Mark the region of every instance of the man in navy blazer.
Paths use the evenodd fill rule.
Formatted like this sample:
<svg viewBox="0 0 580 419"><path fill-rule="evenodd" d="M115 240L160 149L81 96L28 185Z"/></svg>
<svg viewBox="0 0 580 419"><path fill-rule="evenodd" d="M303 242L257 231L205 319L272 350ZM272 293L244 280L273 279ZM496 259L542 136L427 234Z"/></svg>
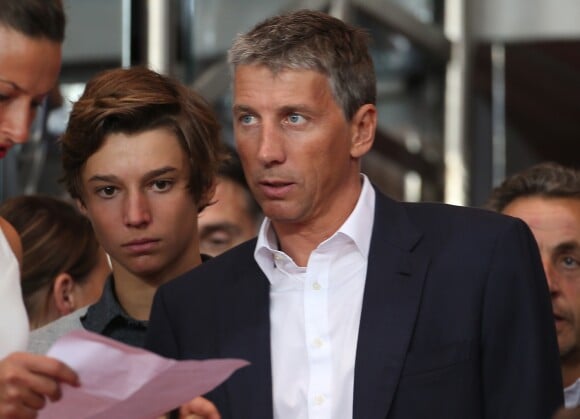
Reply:
<svg viewBox="0 0 580 419"><path fill-rule="evenodd" d="M442 418L451 419L504 418L547 419L563 403L557 346L548 291L537 247L528 228L519 220L486 211L435 204L408 204L396 202L380 194L360 172L360 160L372 147L377 122L375 78L365 33L321 12L300 11L268 19L236 39L229 55L234 77L233 113L236 142L250 188L266 215L258 236L160 288L154 300L146 346L162 355L178 359L226 357L245 358L252 364L234 374L228 381L207 395L224 418L358 418Z"/></svg>

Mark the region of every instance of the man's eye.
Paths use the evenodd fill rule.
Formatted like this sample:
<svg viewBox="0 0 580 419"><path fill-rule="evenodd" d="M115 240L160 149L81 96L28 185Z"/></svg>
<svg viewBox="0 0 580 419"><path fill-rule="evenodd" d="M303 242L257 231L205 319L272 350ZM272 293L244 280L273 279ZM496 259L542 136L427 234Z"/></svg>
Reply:
<svg viewBox="0 0 580 419"><path fill-rule="evenodd" d="M254 116L250 115L242 115L239 119L242 124L247 125L252 124L254 121Z"/></svg>
<svg viewBox="0 0 580 419"><path fill-rule="evenodd" d="M229 248L231 243L232 239L229 235L221 233L217 233L205 238L202 242L202 246L208 251L215 252L222 252Z"/></svg>
<svg viewBox="0 0 580 419"><path fill-rule="evenodd" d="M574 258L570 256L565 256L567 257L563 257L562 262L564 266L565 267L569 269L571 268L575 268L579 266L579 262Z"/></svg>
<svg viewBox="0 0 580 419"><path fill-rule="evenodd" d="M292 124L297 124L301 123L305 121L305 119L302 115L296 114L292 114L288 116L288 121Z"/></svg>

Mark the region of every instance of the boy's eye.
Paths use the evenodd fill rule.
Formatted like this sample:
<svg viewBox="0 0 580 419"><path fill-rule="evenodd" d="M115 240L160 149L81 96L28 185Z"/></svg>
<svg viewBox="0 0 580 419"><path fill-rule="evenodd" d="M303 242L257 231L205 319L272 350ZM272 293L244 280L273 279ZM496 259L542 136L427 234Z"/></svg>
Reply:
<svg viewBox="0 0 580 419"><path fill-rule="evenodd" d="M171 181L165 180L155 180L152 185L155 190L159 191L163 191L167 190L171 187L172 183Z"/></svg>
<svg viewBox="0 0 580 419"><path fill-rule="evenodd" d="M112 186L104 186L106 187L102 187L97 190L97 194L102 197L106 198L114 196L116 192L116 188Z"/></svg>

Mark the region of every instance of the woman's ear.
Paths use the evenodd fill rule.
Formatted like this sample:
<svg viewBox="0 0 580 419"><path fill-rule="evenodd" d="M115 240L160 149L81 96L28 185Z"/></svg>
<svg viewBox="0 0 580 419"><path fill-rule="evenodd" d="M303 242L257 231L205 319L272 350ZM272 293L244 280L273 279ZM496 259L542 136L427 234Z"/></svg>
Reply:
<svg viewBox="0 0 580 419"><path fill-rule="evenodd" d="M377 123L377 114L376 107L371 104L365 104L358 109L351 121L351 157L355 158L359 158L366 154L371 149L374 142L375 134Z"/></svg>
<svg viewBox="0 0 580 419"><path fill-rule="evenodd" d="M74 311L78 308L75 293L75 289L76 285L72 277L67 273L61 273L56 276L54 281L52 297L54 301L54 304L60 316L68 314Z"/></svg>

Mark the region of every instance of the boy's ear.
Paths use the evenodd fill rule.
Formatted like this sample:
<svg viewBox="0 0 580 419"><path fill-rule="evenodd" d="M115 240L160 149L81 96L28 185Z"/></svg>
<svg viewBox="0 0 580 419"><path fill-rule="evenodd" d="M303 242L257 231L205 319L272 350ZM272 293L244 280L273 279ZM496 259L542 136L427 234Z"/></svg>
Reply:
<svg viewBox="0 0 580 419"><path fill-rule="evenodd" d="M359 158L366 154L371 149L374 142L375 134L377 123L377 114L376 107L371 104L365 104L358 109L351 121L351 133L352 137L351 144L351 156L354 158Z"/></svg>
<svg viewBox="0 0 580 419"><path fill-rule="evenodd" d="M82 214L86 216L87 215L87 211L85 206L83 202L78 198L76 198L75 201L77 207L79 211Z"/></svg>

